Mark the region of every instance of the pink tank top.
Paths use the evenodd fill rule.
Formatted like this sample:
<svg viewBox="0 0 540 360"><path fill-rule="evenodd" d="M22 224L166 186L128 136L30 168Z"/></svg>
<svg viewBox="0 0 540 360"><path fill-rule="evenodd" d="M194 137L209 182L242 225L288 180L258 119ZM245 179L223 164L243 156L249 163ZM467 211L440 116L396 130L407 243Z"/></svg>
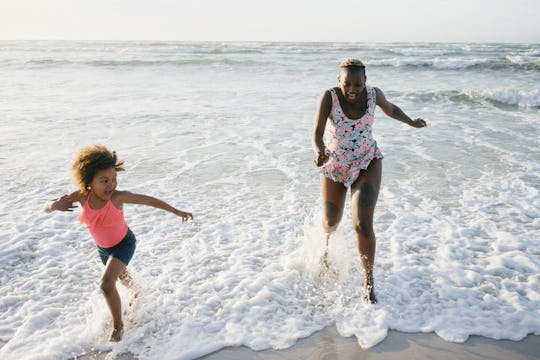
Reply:
<svg viewBox="0 0 540 360"><path fill-rule="evenodd" d="M82 208L82 210L78 218L81 223L85 224L98 246L105 248L111 248L118 244L127 235L128 227L124 219L123 211L115 207L110 199L102 209L96 210L90 208L89 204L90 194L88 197Z"/></svg>

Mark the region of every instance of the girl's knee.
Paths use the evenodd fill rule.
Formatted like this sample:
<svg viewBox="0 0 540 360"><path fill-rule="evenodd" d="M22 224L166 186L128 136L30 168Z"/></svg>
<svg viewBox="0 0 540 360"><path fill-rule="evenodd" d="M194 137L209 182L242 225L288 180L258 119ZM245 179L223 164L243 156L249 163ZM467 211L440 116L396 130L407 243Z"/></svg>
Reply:
<svg viewBox="0 0 540 360"><path fill-rule="evenodd" d="M109 294L112 290L113 291L116 285L116 281L109 278L102 278L99 285L100 290L105 294Z"/></svg>

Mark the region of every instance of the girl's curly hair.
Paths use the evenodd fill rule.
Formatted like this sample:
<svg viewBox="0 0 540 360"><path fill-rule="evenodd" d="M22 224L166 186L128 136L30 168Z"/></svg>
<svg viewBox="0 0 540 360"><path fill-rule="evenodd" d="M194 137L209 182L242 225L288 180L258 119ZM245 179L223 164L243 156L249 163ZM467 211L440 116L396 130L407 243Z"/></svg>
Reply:
<svg viewBox="0 0 540 360"><path fill-rule="evenodd" d="M72 172L75 183L83 194L88 193L89 184L92 182L95 175L98 171L107 169L113 167L118 171L124 171L124 162L118 160L116 152L110 151L105 147L101 145L93 145L81 149L76 155L72 167Z"/></svg>

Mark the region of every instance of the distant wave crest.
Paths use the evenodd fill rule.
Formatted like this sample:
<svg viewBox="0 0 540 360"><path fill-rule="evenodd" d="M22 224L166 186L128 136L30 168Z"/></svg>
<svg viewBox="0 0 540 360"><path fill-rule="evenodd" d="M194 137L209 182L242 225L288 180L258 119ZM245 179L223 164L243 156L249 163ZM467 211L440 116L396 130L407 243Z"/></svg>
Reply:
<svg viewBox="0 0 540 360"><path fill-rule="evenodd" d="M469 89L447 90L418 93L418 92L403 94L404 97L427 102L440 102L449 101L453 103L474 104L486 104L504 108L540 108L540 90L536 89L495 88L493 89Z"/></svg>
<svg viewBox="0 0 540 360"><path fill-rule="evenodd" d="M130 59L62 59L50 58L26 60L25 66L60 66L73 65L129 67L152 66L174 66L178 67L196 65L268 65L266 57L238 57L223 53L219 49L215 49L211 54L194 54L188 57L184 56L176 58L171 56L153 59L136 58ZM540 58L527 58L516 55L496 60L485 58L435 58L425 59L403 58L398 57L365 61L369 67L387 67L420 68L438 70L459 70L466 69L483 70L506 70L510 69L540 71ZM12 65L16 64L11 60Z"/></svg>
<svg viewBox="0 0 540 360"><path fill-rule="evenodd" d="M485 70L540 71L540 50L537 45L439 44L366 44L340 43L292 43L246 42L218 43L210 42L65 42L0 42L0 66L19 67L42 67L47 69L56 66L123 67L137 67L168 66L177 67L203 65L231 65L263 66L273 72L273 66L296 66L300 60L304 64L336 64L345 56L352 56L360 58L370 67L391 67L438 71L467 70L480 71Z"/></svg>
<svg viewBox="0 0 540 360"><path fill-rule="evenodd" d="M82 60L55 59L51 58L47 59L35 59L26 61L25 66L45 67L82 65L83 66L108 67L123 67L127 68L132 67L174 66L176 67L198 65L257 65L258 61L247 59L236 59L229 57L192 57L194 58L162 59L155 59L151 60L143 59L104 59Z"/></svg>
<svg viewBox="0 0 540 360"><path fill-rule="evenodd" d="M508 55L503 58L496 59L484 57L467 58L459 57L437 57L420 59L409 57L397 57L367 61L368 66L377 66L423 68L428 68L444 70L479 69L501 70L514 68L517 70L540 70L540 57L529 57L518 55Z"/></svg>
<svg viewBox="0 0 540 360"><path fill-rule="evenodd" d="M503 88L499 89L469 90L462 90L458 96L465 99L475 102L488 102L495 105L502 106L515 106L523 108L540 108L540 92L538 89L530 90L506 89Z"/></svg>

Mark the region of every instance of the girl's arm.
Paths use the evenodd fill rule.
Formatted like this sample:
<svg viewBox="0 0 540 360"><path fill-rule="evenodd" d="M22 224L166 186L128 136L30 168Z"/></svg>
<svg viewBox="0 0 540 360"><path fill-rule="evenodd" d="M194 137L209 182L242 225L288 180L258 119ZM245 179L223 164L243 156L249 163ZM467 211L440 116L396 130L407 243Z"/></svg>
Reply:
<svg viewBox="0 0 540 360"><path fill-rule="evenodd" d="M82 203L84 196L78 190L68 195L65 195L57 199L51 200L47 202L44 206L44 212L51 212L56 210L61 211L74 211L72 210L78 207L73 203L77 202Z"/></svg>
<svg viewBox="0 0 540 360"><path fill-rule="evenodd" d="M397 106L387 100L381 90L375 87L376 91L376 101L377 105L381 108L386 115L416 128L427 127L427 123L423 119L419 118L413 120L409 117Z"/></svg>
<svg viewBox="0 0 540 360"><path fill-rule="evenodd" d="M326 125L327 119L329 115L332 108L332 100L330 92L327 90L321 97L319 101L314 124L312 139L312 143L313 149L315 153L314 157L314 161L317 166L321 166L329 159L325 152L325 146L323 140L323 136Z"/></svg>
<svg viewBox="0 0 540 360"><path fill-rule="evenodd" d="M128 191L116 191L119 200L123 203L135 204L151 206L160 209L170 212L182 218L182 223L189 219L193 219L192 213L182 211L177 209L163 201L159 199L149 196L140 194L132 193Z"/></svg>

